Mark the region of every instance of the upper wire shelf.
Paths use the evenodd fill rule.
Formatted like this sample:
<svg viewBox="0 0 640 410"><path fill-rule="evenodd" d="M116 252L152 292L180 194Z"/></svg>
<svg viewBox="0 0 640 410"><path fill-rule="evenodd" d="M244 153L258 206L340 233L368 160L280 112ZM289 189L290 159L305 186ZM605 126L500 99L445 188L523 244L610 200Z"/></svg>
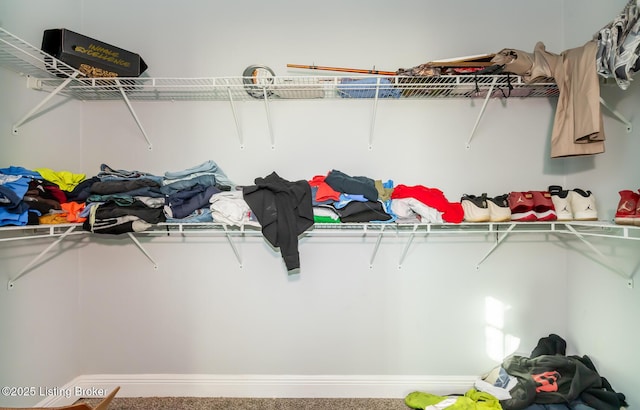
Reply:
<svg viewBox="0 0 640 410"><path fill-rule="evenodd" d="M54 78L57 76L64 78L75 76L81 74L77 70L37 48L25 41L0 28L0 66L4 67L19 74L32 77L41 78Z"/></svg>
<svg viewBox="0 0 640 410"><path fill-rule="evenodd" d="M558 95L558 89L553 81L526 85L518 75L450 75L414 77L404 76L357 75L353 76L279 76L263 78L242 77L166 78L137 77L133 78L86 78L77 70L5 30L0 27L0 66L30 78L28 84L30 88L86 101L122 100L124 92L131 101L170 101L227 100L345 98L355 99L366 98L392 98L404 99L485 97L489 91L492 97L552 97ZM64 87L58 90L66 82Z"/></svg>
<svg viewBox="0 0 640 410"><path fill-rule="evenodd" d="M485 97L492 87L491 97L554 97L558 95L558 89L555 83L525 84L520 77L503 75L449 75L434 77L362 76L281 76L268 79L261 79L258 84L250 77L173 78L76 78L58 94L84 101L107 100L121 100L123 90L131 101L215 101L267 99L273 100L290 99L342 98L349 99L377 98L398 99L453 98ZM57 78L38 79L33 88L49 92L57 88L65 80Z"/></svg>

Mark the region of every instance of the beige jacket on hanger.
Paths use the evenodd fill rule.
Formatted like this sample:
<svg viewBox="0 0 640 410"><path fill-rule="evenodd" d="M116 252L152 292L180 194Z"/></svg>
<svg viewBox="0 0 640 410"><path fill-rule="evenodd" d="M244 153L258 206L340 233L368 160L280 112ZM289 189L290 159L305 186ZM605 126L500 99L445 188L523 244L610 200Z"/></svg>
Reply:
<svg viewBox="0 0 640 410"><path fill-rule="evenodd" d="M492 63L504 65L504 70L521 76L527 84L553 77L558 87L559 93L551 139L551 158L595 154L604 152L604 142L605 138L600 103L600 91L596 68L597 42L589 41L584 46L567 50L558 55L545 50L545 45L541 42L537 43L532 53L511 49L503 49L492 59Z"/></svg>

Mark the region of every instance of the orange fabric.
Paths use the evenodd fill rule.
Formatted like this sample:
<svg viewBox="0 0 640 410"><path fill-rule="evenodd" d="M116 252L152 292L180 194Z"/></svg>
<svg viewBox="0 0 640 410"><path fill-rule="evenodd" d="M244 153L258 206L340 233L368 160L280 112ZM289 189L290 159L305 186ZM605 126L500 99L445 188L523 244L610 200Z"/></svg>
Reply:
<svg viewBox="0 0 640 410"><path fill-rule="evenodd" d="M79 203L71 201L71 202L62 203L61 206L62 210L67 211L66 218L68 222L77 223L83 222L87 219L79 216L80 212L85 208L85 203Z"/></svg>
<svg viewBox="0 0 640 410"><path fill-rule="evenodd" d="M559 372L555 371L548 371L546 372L532 375L533 380L536 382L536 392L558 392L558 380L561 376Z"/></svg>
<svg viewBox="0 0 640 410"><path fill-rule="evenodd" d="M336 191L328 185L325 181L326 176L320 175L314 177L308 181L311 187L317 187L317 190L315 200L318 202L322 202L328 200L333 200L338 201L340 198L340 193Z"/></svg>
<svg viewBox="0 0 640 410"><path fill-rule="evenodd" d="M68 223L67 216L66 218L66 213L62 213L46 214L39 217L39 223L44 225L55 224L64 224Z"/></svg>

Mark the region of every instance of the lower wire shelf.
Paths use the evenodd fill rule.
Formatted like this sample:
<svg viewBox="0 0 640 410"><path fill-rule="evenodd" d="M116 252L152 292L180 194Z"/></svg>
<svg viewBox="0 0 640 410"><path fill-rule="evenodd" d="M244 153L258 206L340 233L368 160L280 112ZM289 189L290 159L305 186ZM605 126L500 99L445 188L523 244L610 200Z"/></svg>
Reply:
<svg viewBox="0 0 640 410"><path fill-rule="evenodd" d="M361 237L370 236L376 238L369 265L372 267L383 237L404 238L404 244L398 265L400 269L415 237L433 235L446 236L469 235L495 235L495 240L491 247L476 265L476 270L492 254L509 235L518 234L552 234L577 238L602 259L610 269L623 277L627 282L627 286L632 288L634 272L627 273L617 267L613 260L598 249L588 238L595 237L614 239L640 241L640 226L628 225L620 225L605 221L572 221L520 222L509 221L505 222L464 222L459 224L447 223L317 223L299 237ZM260 225L247 225L237 226L214 222L200 223L185 223L169 222L156 224L144 231L107 236L129 238L153 264L155 270L159 266L137 237L185 237L190 236L225 237L232 249L238 262L242 268L242 259L233 238L242 237L262 237ZM0 242L49 238L55 240L30 261L20 272L9 279L8 289L13 289L16 281L28 273L41 258L67 237L81 235L89 237L102 235L83 230L81 222L67 224L14 226L0 228Z"/></svg>

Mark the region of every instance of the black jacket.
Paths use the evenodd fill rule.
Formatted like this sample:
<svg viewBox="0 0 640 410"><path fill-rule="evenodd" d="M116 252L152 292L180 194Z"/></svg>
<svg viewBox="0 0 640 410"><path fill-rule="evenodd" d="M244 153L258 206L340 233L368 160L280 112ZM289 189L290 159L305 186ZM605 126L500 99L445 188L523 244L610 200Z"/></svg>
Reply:
<svg viewBox="0 0 640 410"><path fill-rule="evenodd" d="M263 178L255 178L255 185L243 187L243 197L260 223L263 235L274 247L279 247L283 259L288 271L299 268L298 236L314 225L310 184L304 180L292 182L285 180L274 172Z"/></svg>
<svg viewBox="0 0 640 410"><path fill-rule="evenodd" d="M566 356L566 342L558 335L552 334L547 337L541 338L532 353L530 358L515 355L505 359L502 365L506 372L518 379L517 385L510 390L511 399L500 401L504 410L518 410L523 409L535 403L542 404L562 403L567 404L577 400L597 410L618 410L622 407L627 407L624 394L614 391L606 378L600 376L589 356Z"/></svg>

